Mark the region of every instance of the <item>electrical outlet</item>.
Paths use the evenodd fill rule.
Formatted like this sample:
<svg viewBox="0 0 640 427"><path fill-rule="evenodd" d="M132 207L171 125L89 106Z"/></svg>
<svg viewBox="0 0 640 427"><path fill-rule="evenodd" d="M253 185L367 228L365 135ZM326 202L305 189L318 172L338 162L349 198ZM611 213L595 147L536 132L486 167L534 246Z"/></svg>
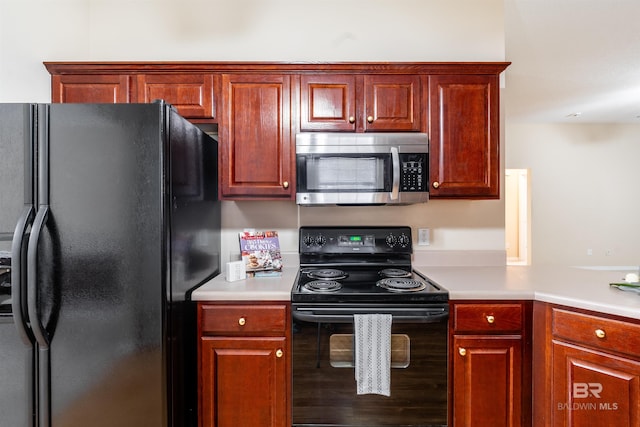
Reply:
<svg viewBox="0 0 640 427"><path fill-rule="evenodd" d="M424 246L429 245L430 245L430 229L428 228L422 228L418 229L418 245Z"/></svg>
<svg viewBox="0 0 640 427"><path fill-rule="evenodd" d="M613 254L613 250L611 249L605 249L605 256L612 256Z"/></svg>

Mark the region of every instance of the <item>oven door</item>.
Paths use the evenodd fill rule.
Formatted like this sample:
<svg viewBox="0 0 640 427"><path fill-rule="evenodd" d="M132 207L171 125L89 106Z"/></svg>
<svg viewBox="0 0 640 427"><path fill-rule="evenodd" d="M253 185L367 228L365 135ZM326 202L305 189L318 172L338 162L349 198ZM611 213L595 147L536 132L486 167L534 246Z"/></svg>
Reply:
<svg viewBox="0 0 640 427"><path fill-rule="evenodd" d="M406 309L347 307L293 307L293 427L325 426L356 427L392 426L405 427L447 426L447 400L447 327L448 311L447 307ZM357 395L354 368L354 336L353 313L389 313L393 314L391 349L391 384L389 397L375 394Z"/></svg>

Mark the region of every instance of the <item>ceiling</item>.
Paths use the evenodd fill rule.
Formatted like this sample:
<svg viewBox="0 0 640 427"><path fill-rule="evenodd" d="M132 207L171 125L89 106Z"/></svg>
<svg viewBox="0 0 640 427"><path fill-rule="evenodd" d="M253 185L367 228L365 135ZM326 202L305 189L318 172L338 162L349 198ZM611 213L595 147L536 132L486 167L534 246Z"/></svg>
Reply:
<svg viewBox="0 0 640 427"><path fill-rule="evenodd" d="M506 60L512 62L505 74L504 106L507 119L514 122L627 123L640 124L640 24L640 0L505 0L505 20Z"/></svg>

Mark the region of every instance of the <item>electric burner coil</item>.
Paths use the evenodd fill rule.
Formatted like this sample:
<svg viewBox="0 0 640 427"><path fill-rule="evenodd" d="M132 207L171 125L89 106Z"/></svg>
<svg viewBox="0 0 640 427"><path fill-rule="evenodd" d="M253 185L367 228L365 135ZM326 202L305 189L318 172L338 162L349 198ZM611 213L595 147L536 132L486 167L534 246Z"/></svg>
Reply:
<svg viewBox="0 0 640 427"><path fill-rule="evenodd" d="M336 281L330 280L314 280L316 281L309 282L303 285L303 287L306 291L323 293L329 292L337 292L342 288L342 284Z"/></svg>
<svg viewBox="0 0 640 427"><path fill-rule="evenodd" d="M347 278L348 274L342 270L338 269L326 268L317 268L319 269L314 269L306 271L307 277L312 279L323 280L339 280Z"/></svg>
<svg viewBox="0 0 640 427"><path fill-rule="evenodd" d="M423 290L426 288L426 284L421 281L413 279L401 278L388 278L377 281L376 286L393 292L415 292Z"/></svg>
<svg viewBox="0 0 640 427"><path fill-rule="evenodd" d="M387 268L387 269L380 270L379 275L385 278L406 278L411 277L411 272L403 269L395 268Z"/></svg>

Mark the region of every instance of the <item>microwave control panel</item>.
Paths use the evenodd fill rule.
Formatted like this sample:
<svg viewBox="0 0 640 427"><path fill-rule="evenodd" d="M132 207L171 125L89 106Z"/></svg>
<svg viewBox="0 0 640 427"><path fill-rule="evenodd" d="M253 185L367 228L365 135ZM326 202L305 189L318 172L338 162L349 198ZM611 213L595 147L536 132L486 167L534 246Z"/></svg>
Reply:
<svg viewBox="0 0 640 427"><path fill-rule="evenodd" d="M428 172L428 168L426 163L427 155L426 153L400 153L399 155L401 168L400 191L403 192L420 192L425 191Z"/></svg>

